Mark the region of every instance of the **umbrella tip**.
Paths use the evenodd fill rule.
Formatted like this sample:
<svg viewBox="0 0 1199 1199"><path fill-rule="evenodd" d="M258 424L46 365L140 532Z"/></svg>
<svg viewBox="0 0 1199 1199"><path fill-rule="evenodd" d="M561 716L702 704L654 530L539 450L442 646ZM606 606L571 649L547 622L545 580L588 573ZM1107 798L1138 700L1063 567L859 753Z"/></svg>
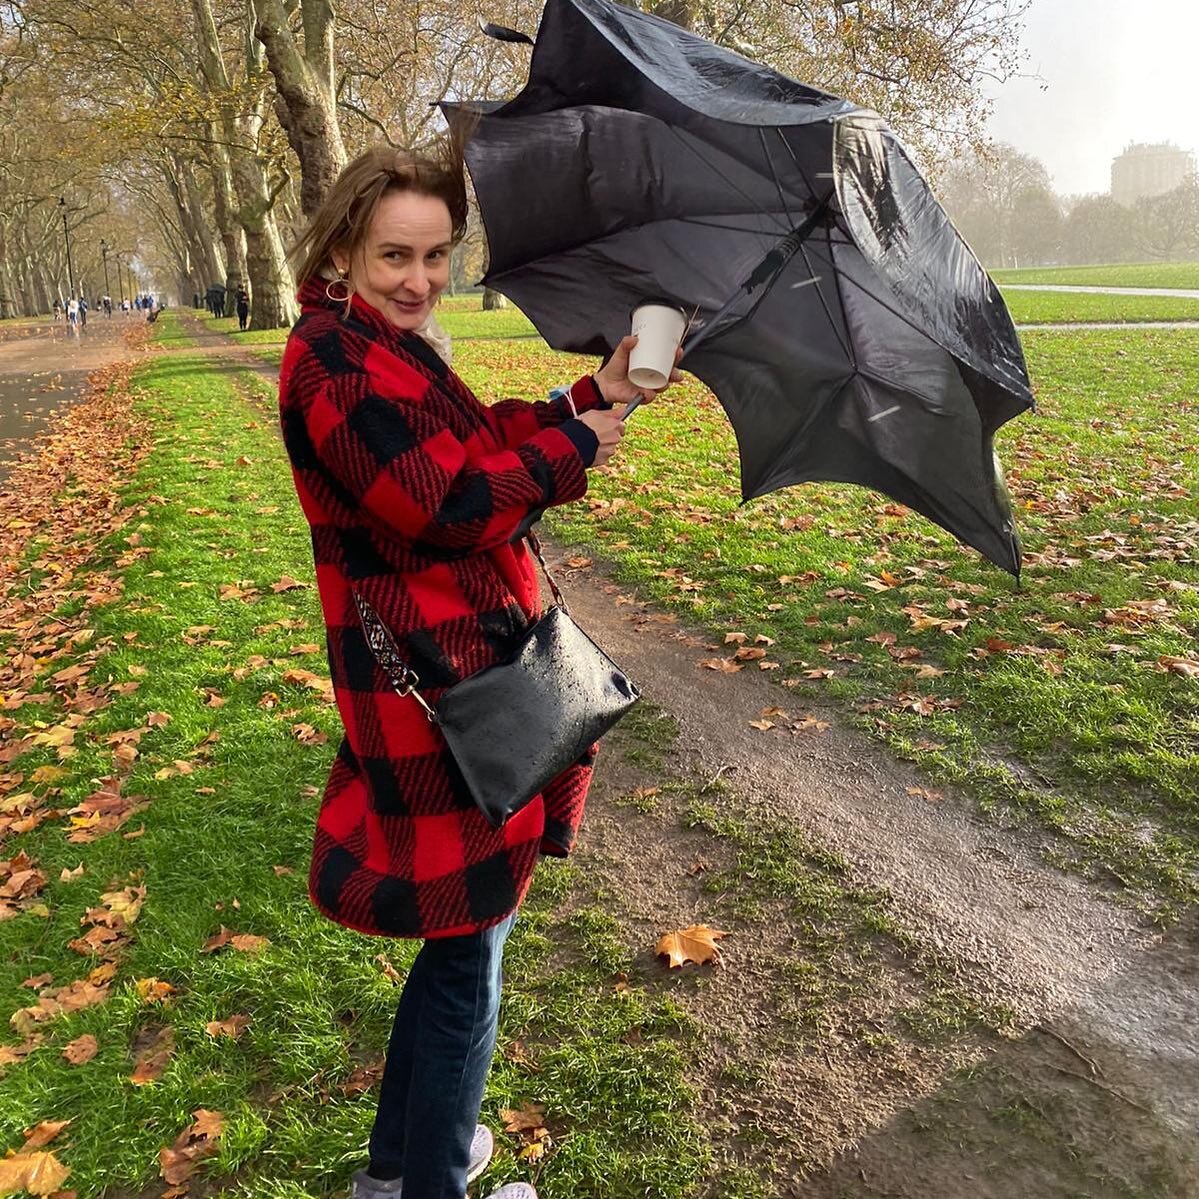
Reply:
<svg viewBox="0 0 1199 1199"><path fill-rule="evenodd" d="M533 39L524 33L506 26L488 22L487 23L481 15L477 17L477 26L483 34L496 40L513 43L533 45Z"/></svg>

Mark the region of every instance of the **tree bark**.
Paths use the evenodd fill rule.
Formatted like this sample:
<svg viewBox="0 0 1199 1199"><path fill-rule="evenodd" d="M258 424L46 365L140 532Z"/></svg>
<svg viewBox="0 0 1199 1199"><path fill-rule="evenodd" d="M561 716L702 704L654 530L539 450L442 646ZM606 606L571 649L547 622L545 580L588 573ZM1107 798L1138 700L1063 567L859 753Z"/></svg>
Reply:
<svg viewBox="0 0 1199 1199"><path fill-rule="evenodd" d="M294 282L272 210L275 198L257 150L263 118L263 87L254 92L252 86L262 74L261 51L248 31L245 40L246 78L241 111L233 112L233 96L221 52L210 0L191 0L196 24L201 71L208 88L221 101L221 129L229 149L229 159L237 206L235 215L245 234L247 268L252 299L251 329L288 327L298 314L294 302Z"/></svg>
<svg viewBox="0 0 1199 1199"><path fill-rule="evenodd" d="M485 311L501 309L508 307L508 300L503 294L490 288L484 288L482 307Z"/></svg>
<svg viewBox="0 0 1199 1199"><path fill-rule="evenodd" d="M306 217L313 216L346 162L346 153L338 122L333 56L335 16L331 0L300 0L303 49L297 44L283 0L253 0L256 19L255 33L266 52L268 66L274 78L276 90L275 113L301 166L300 204Z"/></svg>
<svg viewBox="0 0 1199 1199"><path fill-rule="evenodd" d="M246 243L244 231L237 221L235 196L228 152L225 146L220 143L220 134L214 125L211 130L212 140L206 148L213 185L213 207L225 254L226 315L233 315L238 287L249 285L246 257Z"/></svg>

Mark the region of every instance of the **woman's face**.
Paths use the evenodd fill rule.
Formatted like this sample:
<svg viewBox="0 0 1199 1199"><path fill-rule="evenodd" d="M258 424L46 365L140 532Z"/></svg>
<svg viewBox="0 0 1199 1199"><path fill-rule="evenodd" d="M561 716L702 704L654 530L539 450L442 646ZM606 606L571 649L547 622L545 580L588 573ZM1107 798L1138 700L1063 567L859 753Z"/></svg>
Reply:
<svg viewBox="0 0 1199 1199"><path fill-rule="evenodd" d="M332 259L339 272L347 273L354 290L396 327L413 331L424 324L449 280L452 221L447 205L439 198L408 191L387 193L379 203L362 248L351 261L335 252Z"/></svg>

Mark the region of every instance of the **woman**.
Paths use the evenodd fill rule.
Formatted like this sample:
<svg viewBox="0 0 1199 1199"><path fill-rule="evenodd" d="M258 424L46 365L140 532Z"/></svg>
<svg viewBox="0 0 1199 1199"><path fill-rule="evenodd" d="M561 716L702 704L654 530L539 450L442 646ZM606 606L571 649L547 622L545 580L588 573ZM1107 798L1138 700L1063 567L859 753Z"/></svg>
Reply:
<svg viewBox="0 0 1199 1199"><path fill-rule="evenodd" d="M390 1041L366 1168L353 1177L356 1199L400 1193L407 1199L459 1199L492 1157L492 1135L477 1119L496 1038L502 951L540 854L565 857L575 840L591 775L591 755L562 774L500 830L493 830L472 802L443 741L412 695L399 696L370 652L358 615L355 592L381 615L430 702L445 688L499 661L540 613L538 577L521 536L546 507L579 499L586 491L586 470L608 463L622 437L621 406L642 393L627 380L629 336L602 368L553 401L481 404L450 368L448 340L432 316L449 276L451 249L465 232L467 207L462 160L452 152L437 160L376 147L345 168L298 245L301 316L288 340L280 376L281 420L301 505L311 527L334 693L347 732L334 761L318 817L309 884L311 900L332 920L365 933L425 940L404 985ZM536 1199L531 1186L503 1186L492 1199Z"/></svg>

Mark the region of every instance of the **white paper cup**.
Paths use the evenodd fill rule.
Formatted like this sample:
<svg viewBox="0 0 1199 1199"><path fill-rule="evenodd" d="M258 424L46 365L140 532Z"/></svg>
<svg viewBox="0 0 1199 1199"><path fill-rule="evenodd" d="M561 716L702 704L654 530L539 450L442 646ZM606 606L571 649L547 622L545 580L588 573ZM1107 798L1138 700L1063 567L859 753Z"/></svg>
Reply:
<svg viewBox="0 0 1199 1199"><path fill-rule="evenodd" d="M631 332L638 337L638 342L630 354L628 378L636 387L654 390L666 387L674 364L676 351L682 339L686 324L686 314L679 308L663 302L646 302L633 310Z"/></svg>

